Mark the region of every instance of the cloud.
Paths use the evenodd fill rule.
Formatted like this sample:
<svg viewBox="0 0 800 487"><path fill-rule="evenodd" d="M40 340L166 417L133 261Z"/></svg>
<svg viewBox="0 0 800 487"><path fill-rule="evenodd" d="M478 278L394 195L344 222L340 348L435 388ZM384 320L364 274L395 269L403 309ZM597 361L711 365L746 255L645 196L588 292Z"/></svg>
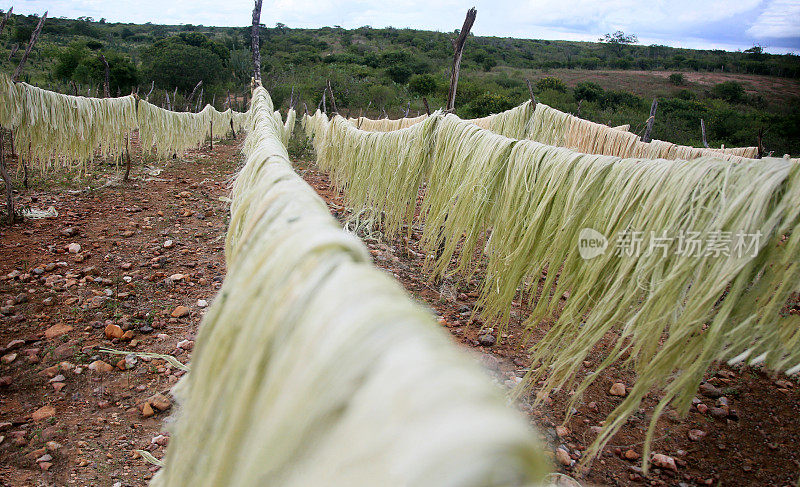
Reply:
<svg viewBox="0 0 800 487"><path fill-rule="evenodd" d="M606 33L618 30L638 35L643 44L660 44L698 48L744 49L758 43L769 46L772 52L800 50L800 0L653 0L646 2L638 0L476 0L318 0L264 0L261 22L269 26L280 22L292 27L315 27L339 25L349 29L362 26L412 28L450 32L459 27L468 8L475 5L479 12L473 31L476 35L592 41ZM250 25L253 0L150 0L110 2L106 0L14 0L15 11L19 13L40 13L48 9L51 16L106 18L110 22L121 22L239 26ZM10 0L0 0L0 8L7 8Z"/></svg>
<svg viewBox="0 0 800 487"><path fill-rule="evenodd" d="M800 37L800 0L773 0L759 16L756 21L746 32L756 38L796 38Z"/></svg>

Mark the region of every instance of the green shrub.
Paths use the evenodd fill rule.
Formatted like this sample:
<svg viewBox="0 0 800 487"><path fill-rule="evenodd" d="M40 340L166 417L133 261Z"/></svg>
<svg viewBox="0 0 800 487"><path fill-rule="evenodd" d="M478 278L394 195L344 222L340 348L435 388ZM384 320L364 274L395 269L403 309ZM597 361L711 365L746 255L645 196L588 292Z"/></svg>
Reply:
<svg viewBox="0 0 800 487"><path fill-rule="evenodd" d="M741 83L734 81L728 81L714 85L711 91L711 95L715 98L721 99L731 103L735 103L742 102L745 98L745 90Z"/></svg>
<svg viewBox="0 0 800 487"><path fill-rule="evenodd" d="M681 73L673 73L669 75L669 81L674 85L679 86L684 84L685 79L683 74Z"/></svg>
<svg viewBox="0 0 800 487"><path fill-rule="evenodd" d="M541 91L550 90L558 91L563 93L567 91L567 86L562 79L555 77L549 76L539 79L536 83L537 89Z"/></svg>
<svg viewBox="0 0 800 487"><path fill-rule="evenodd" d="M429 74L423 74L421 75L416 75L411 78L409 82L409 88L411 92L421 96L427 96L435 92L437 88L437 82L435 77Z"/></svg>

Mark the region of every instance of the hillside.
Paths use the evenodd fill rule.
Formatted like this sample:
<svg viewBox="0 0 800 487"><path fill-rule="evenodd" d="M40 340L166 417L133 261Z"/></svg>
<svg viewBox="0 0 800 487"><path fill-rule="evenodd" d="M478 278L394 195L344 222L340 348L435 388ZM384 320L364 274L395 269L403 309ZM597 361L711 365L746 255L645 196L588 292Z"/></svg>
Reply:
<svg viewBox="0 0 800 487"><path fill-rule="evenodd" d="M530 97L525 80L532 79L538 100L570 112L592 120L613 125L631 124L632 130L639 130L648 116L651 98L659 97L660 107L653 137L689 145L700 145L700 118L705 121L711 146L754 146L759 128L765 128L764 147L776 154L800 154L800 62L795 55L769 55L757 49L740 52L682 49L666 47L472 36L466 45L456 111L463 117L478 117L514 106ZM23 78L31 83L68 93L97 94L104 70L98 56L103 53L111 65L111 93L146 92L155 84L151 100L162 103L177 92L178 106L201 78L204 101L221 107L228 92L244 94L250 75L249 28L110 23L86 19L47 19L41 40L28 62ZM291 94L312 109L318 105L326 79L332 82L339 111L355 113L365 108L374 117L386 112L393 117L424 110L421 98L426 95L434 108L444 104L451 56L450 34L409 29L338 28L295 29L280 24L262 30L263 80L278 105L288 105ZM17 64L37 17L14 15L0 40L0 70L9 71Z"/></svg>

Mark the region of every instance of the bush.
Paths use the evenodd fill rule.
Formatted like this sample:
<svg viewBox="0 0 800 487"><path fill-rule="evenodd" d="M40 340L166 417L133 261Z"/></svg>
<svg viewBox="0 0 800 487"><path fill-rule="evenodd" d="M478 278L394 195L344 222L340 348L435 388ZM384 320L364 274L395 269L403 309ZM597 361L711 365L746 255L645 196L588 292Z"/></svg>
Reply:
<svg viewBox="0 0 800 487"><path fill-rule="evenodd" d="M724 100L730 103L735 103L743 101L745 98L745 91L742 84L735 81L727 81L722 83L717 84L712 88L711 93L712 97Z"/></svg>
<svg viewBox="0 0 800 487"><path fill-rule="evenodd" d="M435 77L429 74L414 75L409 82L409 88L411 92L421 96L427 96L435 92L437 88L437 82Z"/></svg>
<svg viewBox="0 0 800 487"><path fill-rule="evenodd" d="M567 86L562 79L555 77L549 76L539 79L536 83L537 89L541 91L550 90L558 91L563 93L567 91Z"/></svg>
<svg viewBox="0 0 800 487"><path fill-rule="evenodd" d="M585 100L588 102L592 102L600 100L604 94L603 88L597 84L592 82L582 82L577 85L574 90L574 96L576 101Z"/></svg>
<svg viewBox="0 0 800 487"><path fill-rule="evenodd" d="M487 116L493 113L499 113L517 106L518 102L504 95L494 93L486 92L474 98L464 107L463 111L460 111L462 115L468 118L478 118Z"/></svg>
<svg viewBox="0 0 800 487"><path fill-rule="evenodd" d="M674 85L679 86L684 84L685 79L683 74L681 73L673 73L669 75L669 81Z"/></svg>

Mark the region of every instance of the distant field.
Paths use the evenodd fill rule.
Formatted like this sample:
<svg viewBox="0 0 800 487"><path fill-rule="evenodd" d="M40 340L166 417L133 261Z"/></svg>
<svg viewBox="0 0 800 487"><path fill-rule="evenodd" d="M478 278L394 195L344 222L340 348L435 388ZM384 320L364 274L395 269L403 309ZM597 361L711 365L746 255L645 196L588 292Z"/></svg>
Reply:
<svg viewBox="0 0 800 487"><path fill-rule="evenodd" d="M607 90L626 91L647 97L671 93L681 89L686 89L700 93L710 89L713 85L727 81L736 81L742 84L749 94L761 94L768 102L779 103L800 97L800 80L770 76L711 72L679 71L593 70L561 69L547 71L537 70L527 71L503 67L498 69L507 71L511 77L519 73L533 81L546 76L554 76L563 80L570 88L582 82L590 81L596 83ZM681 72L686 80L682 86L672 85L668 79L669 75L676 72Z"/></svg>

